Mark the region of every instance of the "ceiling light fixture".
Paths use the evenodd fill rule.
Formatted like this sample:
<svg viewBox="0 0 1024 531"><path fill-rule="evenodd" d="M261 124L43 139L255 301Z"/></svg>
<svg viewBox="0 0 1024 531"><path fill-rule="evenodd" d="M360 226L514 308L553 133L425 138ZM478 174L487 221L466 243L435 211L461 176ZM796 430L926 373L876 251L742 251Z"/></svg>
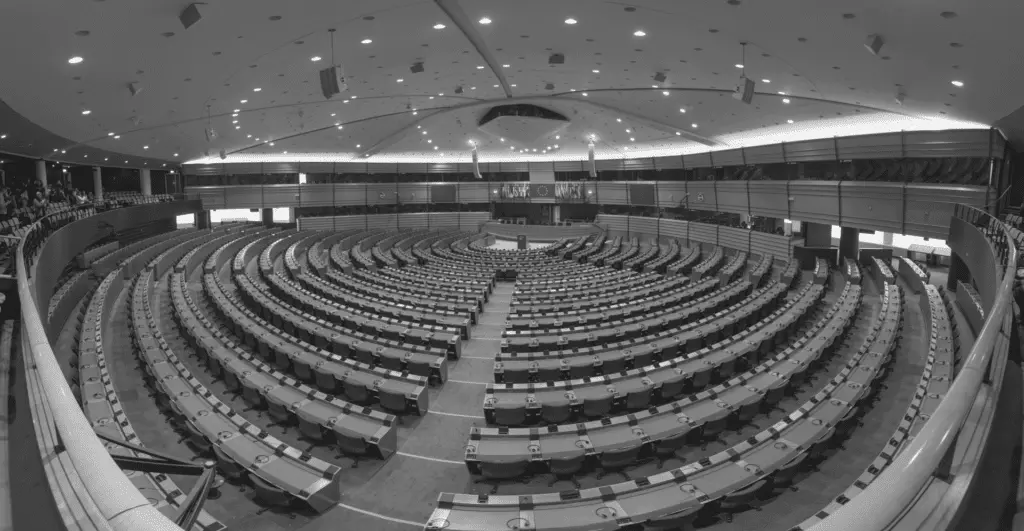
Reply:
<svg viewBox="0 0 1024 531"><path fill-rule="evenodd" d="M556 135L555 138L556 140L560 139L560 135Z"/></svg>
<svg viewBox="0 0 1024 531"><path fill-rule="evenodd" d="M679 111L680 113L684 113L685 114L687 112L685 108L680 108Z"/></svg>
<svg viewBox="0 0 1024 531"><path fill-rule="evenodd" d="M236 120L232 121L232 124L237 124L238 122L239 121Z"/></svg>
<svg viewBox="0 0 1024 531"><path fill-rule="evenodd" d="M503 64L502 67L505 68L510 68L510 64Z"/></svg>
<svg viewBox="0 0 1024 531"><path fill-rule="evenodd" d="M785 95L787 94L783 91L778 91L778 94L781 95Z"/></svg>
<svg viewBox="0 0 1024 531"><path fill-rule="evenodd" d="M790 103L790 99L788 98L783 98L782 102L785 104L789 104Z"/></svg>
<svg viewBox="0 0 1024 531"><path fill-rule="evenodd" d="M626 128L628 129L624 130L628 133L631 133L631 129Z"/></svg>
<svg viewBox="0 0 1024 531"><path fill-rule="evenodd" d="M91 114L91 110L84 110L80 113L82 113L82 115L87 115Z"/></svg>
<svg viewBox="0 0 1024 531"><path fill-rule="evenodd" d="M641 29L642 30L637 30L632 34L637 37L642 37L646 36L646 32L645 31Z"/></svg>
<svg viewBox="0 0 1024 531"><path fill-rule="evenodd" d="M596 74L600 73L600 70L596 69L593 69L592 72Z"/></svg>
<svg viewBox="0 0 1024 531"><path fill-rule="evenodd" d="M790 119L786 121L790 124L794 123L794 120Z"/></svg>
<svg viewBox="0 0 1024 531"><path fill-rule="evenodd" d="M669 96L670 92L666 90L662 92L664 96Z"/></svg>
<svg viewBox="0 0 1024 531"><path fill-rule="evenodd" d="M179 155L178 153L174 153L173 155L174 157L178 157Z"/></svg>
<svg viewBox="0 0 1024 531"><path fill-rule="evenodd" d="M483 65L478 65L476 68L476 69L481 70L485 68Z"/></svg>
<svg viewBox="0 0 1024 531"><path fill-rule="evenodd" d="M491 19L487 17L482 17L479 21L480 24L487 25L492 23Z"/></svg>
<svg viewBox="0 0 1024 531"><path fill-rule="evenodd" d="M109 135L107 136L113 136L116 134L112 132L111 132L107 134Z"/></svg>
<svg viewBox="0 0 1024 531"><path fill-rule="evenodd" d="M115 135L114 137L115 141L116 139L120 139L120 136L119 135Z"/></svg>
<svg viewBox="0 0 1024 531"><path fill-rule="evenodd" d="M247 103L248 100L246 99L244 99L239 101L241 102L239 103L243 104Z"/></svg>
<svg viewBox="0 0 1024 531"><path fill-rule="evenodd" d="M744 67L744 65L742 64L736 64L734 65L736 68L743 69Z"/></svg>
<svg viewBox="0 0 1024 531"><path fill-rule="evenodd" d="M681 132L677 131L675 133L676 136L680 136L681 134Z"/></svg>
<svg viewBox="0 0 1024 531"><path fill-rule="evenodd" d="M82 63L84 59L82 57L78 56L74 56L68 59L68 64L77 64Z"/></svg>
<svg viewBox="0 0 1024 531"><path fill-rule="evenodd" d="M699 124L693 123L691 125L692 128L697 128Z"/></svg>
<svg viewBox="0 0 1024 531"><path fill-rule="evenodd" d="M366 38L361 41L361 44L367 45L365 44L370 44L373 42L372 39Z"/></svg>
<svg viewBox="0 0 1024 531"><path fill-rule="evenodd" d="M569 25L573 25L577 24L578 21L574 18L570 18L572 17L565 19L565 24Z"/></svg>
<svg viewBox="0 0 1024 531"><path fill-rule="evenodd" d="M235 109L234 108L233 113L237 113L236 114L240 112L240 109Z"/></svg>
<svg viewBox="0 0 1024 531"><path fill-rule="evenodd" d="M954 80L950 83L957 87L962 87L964 86L964 82L956 80Z"/></svg>
<svg viewBox="0 0 1024 531"><path fill-rule="evenodd" d="M441 30L446 28L446 25L442 23L438 23L433 26L433 28L436 30Z"/></svg>
<svg viewBox="0 0 1024 531"><path fill-rule="evenodd" d="M260 92L262 89L258 87L257 87L252 90L255 92Z"/></svg>
<svg viewBox="0 0 1024 531"><path fill-rule="evenodd" d="M582 96L587 97L588 95L588 93L587 92L583 92L582 95Z"/></svg>
<svg viewBox="0 0 1024 531"><path fill-rule="evenodd" d="M142 147L144 148L142 149L148 150L149 148L149 146L147 145Z"/></svg>
<svg viewBox="0 0 1024 531"><path fill-rule="evenodd" d="M766 84L770 84L771 82L771 80L769 79L762 79L762 82Z"/></svg>
<svg viewBox="0 0 1024 531"><path fill-rule="evenodd" d="M630 141L635 141L635 138L634 137L630 137Z"/></svg>
<svg viewBox="0 0 1024 531"><path fill-rule="evenodd" d="M396 82L400 83L404 82L404 79L402 78L398 78L400 79L396 79Z"/></svg>
<svg viewBox="0 0 1024 531"><path fill-rule="evenodd" d="M322 60L323 59L319 56L313 56L312 58L311 56L311 61L316 62L318 62Z"/></svg>

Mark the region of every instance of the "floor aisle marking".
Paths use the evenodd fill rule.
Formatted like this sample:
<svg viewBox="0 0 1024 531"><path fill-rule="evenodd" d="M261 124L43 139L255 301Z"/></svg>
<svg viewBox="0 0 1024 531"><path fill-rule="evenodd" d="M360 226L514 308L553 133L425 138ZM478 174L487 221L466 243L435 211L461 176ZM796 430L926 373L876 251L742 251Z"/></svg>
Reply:
<svg viewBox="0 0 1024 531"><path fill-rule="evenodd" d="M478 419L484 419L485 416L460 414L456 413L451 413L433 410L428 410L428 413L441 415L448 416L465 418Z"/></svg>
<svg viewBox="0 0 1024 531"><path fill-rule="evenodd" d="M464 384L481 385L489 385L487 384L491 382L479 382L460 380L452 379L448 379L447 382L451 382Z"/></svg>
<svg viewBox="0 0 1024 531"><path fill-rule="evenodd" d="M337 506L362 514L391 522L409 525L420 528L424 527L424 523L401 519L384 515L355 507L339 502Z"/></svg>
<svg viewBox="0 0 1024 531"><path fill-rule="evenodd" d="M431 461L444 463L451 464L463 465L466 463L463 461L459 461L437 458L425 456L398 451L396 454L401 456L414 458Z"/></svg>
<svg viewBox="0 0 1024 531"><path fill-rule="evenodd" d="M496 358L494 357L472 356L468 356L464 355L459 358L460 359L469 359L486 360L495 361Z"/></svg>

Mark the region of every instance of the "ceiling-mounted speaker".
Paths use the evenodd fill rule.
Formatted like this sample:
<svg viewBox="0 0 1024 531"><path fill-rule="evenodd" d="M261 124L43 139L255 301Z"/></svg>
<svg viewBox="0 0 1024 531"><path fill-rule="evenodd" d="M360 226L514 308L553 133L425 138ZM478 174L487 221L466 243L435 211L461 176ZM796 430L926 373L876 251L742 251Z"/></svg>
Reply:
<svg viewBox="0 0 1024 531"><path fill-rule="evenodd" d="M554 53L549 56L549 64L553 65L556 64L564 64L565 60L565 56L561 53Z"/></svg>
<svg viewBox="0 0 1024 531"><path fill-rule="evenodd" d="M754 94L754 89L755 85L752 79L741 77L733 95L734 98L741 101L746 104L750 104L752 102L752 98Z"/></svg>
<svg viewBox="0 0 1024 531"><path fill-rule="evenodd" d="M874 55L878 55L884 43L884 41L880 35L869 35L866 40L864 44L868 51Z"/></svg>
<svg viewBox="0 0 1024 531"><path fill-rule="evenodd" d="M343 70L340 66L333 66L320 71L320 81L323 95L326 99L330 99L334 95L338 94L348 89Z"/></svg>
<svg viewBox="0 0 1024 531"><path fill-rule="evenodd" d="M456 94L463 94L464 91L462 86L460 85L455 87L454 92Z"/></svg>
<svg viewBox="0 0 1024 531"><path fill-rule="evenodd" d="M422 73L424 70L423 62L416 62L410 67L410 71L413 73Z"/></svg>
<svg viewBox="0 0 1024 531"><path fill-rule="evenodd" d="M138 94L142 90L142 86L141 84L136 82L128 83L128 87L132 96L134 96Z"/></svg>
<svg viewBox="0 0 1024 531"><path fill-rule="evenodd" d="M221 149L219 153L220 159L224 160L225 158L226 160L226 153L224 149Z"/></svg>
<svg viewBox="0 0 1024 531"><path fill-rule="evenodd" d="M553 90L555 87L553 83L546 83L545 85L545 89L548 90Z"/></svg>
<svg viewBox="0 0 1024 531"><path fill-rule="evenodd" d="M183 10L179 17L179 18L185 29L189 29L194 24L201 20L202 17L197 3L192 3Z"/></svg>
<svg viewBox="0 0 1024 531"><path fill-rule="evenodd" d="M661 82L665 82L667 78L665 74L662 72L657 72L654 77L654 81L661 83Z"/></svg>

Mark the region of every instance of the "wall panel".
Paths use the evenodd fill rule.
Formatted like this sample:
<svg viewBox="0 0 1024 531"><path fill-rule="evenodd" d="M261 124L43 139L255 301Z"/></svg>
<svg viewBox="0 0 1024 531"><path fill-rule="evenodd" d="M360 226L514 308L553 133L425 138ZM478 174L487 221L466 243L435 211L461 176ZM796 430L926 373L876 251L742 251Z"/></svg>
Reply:
<svg viewBox="0 0 1024 531"><path fill-rule="evenodd" d="M660 224L661 237L666 238L674 238L680 241L681 246L686 246L689 235L688 230L689 222L681 220L667 220L663 219Z"/></svg>
<svg viewBox="0 0 1024 531"><path fill-rule="evenodd" d="M302 206L331 206L335 204L335 185L329 184L306 184L299 186L299 204Z"/></svg>
<svg viewBox="0 0 1024 531"><path fill-rule="evenodd" d="M790 217L796 220L830 224L838 224L839 214L839 202L838 198L839 186L839 181L789 181L789 195L794 198L790 206Z"/></svg>
<svg viewBox="0 0 1024 531"><path fill-rule="evenodd" d="M790 217L789 206L790 206L788 186L788 181L749 181L750 215L765 216L785 219Z"/></svg>
<svg viewBox="0 0 1024 531"><path fill-rule="evenodd" d="M746 214L749 210L748 195L747 186L749 181L716 181L717 210L720 212L729 212Z"/></svg>
<svg viewBox="0 0 1024 531"><path fill-rule="evenodd" d="M742 229L730 227L718 226L718 237L717 244L720 246L746 252L750 250L750 245L751 231L746 229Z"/></svg>
<svg viewBox="0 0 1024 531"><path fill-rule="evenodd" d="M986 158L990 156L989 145L991 134L989 130L959 130L955 131L927 131L905 132L904 137L905 157L926 158L955 157L981 157Z"/></svg>
<svg viewBox="0 0 1024 531"><path fill-rule="evenodd" d="M599 214L595 221L602 228L608 231L625 232L627 229L627 216Z"/></svg>
<svg viewBox="0 0 1024 531"><path fill-rule="evenodd" d="M865 135L837 138L836 141L839 152L837 158L842 160L853 159L884 158L901 158L903 154L902 133L886 133L884 134Z"/></svg>
<svg viewBox="0 0 1024 531"><path fill-rule="evenodd" d="M730 150L715 151L711 153L711 160L714 167L733 166L740 166L745 165L743 149L732 149Z"/></svg>
<svg viewBox="0 0 1024 531"><path fill-rule="evenodd" d="M714 211L717 209L716 181L691 181L687 183L687 204L690 209Z"/></svg>
<svg viewBox="0 0 1024 531"><path fill-rule="evenodd" d="M757 255L762 255L769 254L773 256L777 259L788 260L792 253L792 244L793 240L787 236L774 235L756 231L750 233L750 252Z"/></svg>
<svg viewBox="0 0 1024 531"><path fill-rule="evenodd" d="M984 209L986 188L979 186L948 186L937 188L933 186L909 184L906 187L905 209L903 233L943 239L948 236L954 203L961 203Z"/></svg>
<svg viewBox="0 0 1024 531"><path fill-rule="evenodd" d="M290 207L299 206L299 185L268 185L262 187L262 197L260 197L260 187L255 185L253 192L254 203L250 205L245 205L251 208L269 206L288 206Z"/></svg>
<svg viewBox="0 0 1024 531"><path fill-rule="evenodd" d="M460 230L474 232L479 231L481 225L490 219L490 214L485 212L466 212L459 215L459 226Z"/></svg>
<svg viewBox="0 0 1024 531"><path fill-rule="evenodd" d="M464 182L458 184L456 197L458 202L463 203L482 203L489 202L491 192L487 182Z"/></svg>
<svg viewBox="0 0 1024 531"><path fill-rule="evenodd" d="M684 181L660 181L657 186L658 198L658 206L664 208L675 208L682 205L686 196L687 183Z"/></svg>
<svg viewBox="0 0 1024 531"><path fill-rule="evenodd" d="M693 222L689 224L689 238L692 248L697 243L714 245L718 245L718 230L720 226Z"/></svg>
<svg viewBox="0 0 1024 531"><path fill-rule="evenodd" d="M798 162L828 160L836 160L835 140L831 138L821 139L782 144L786 162Z"/></svg>
<svg viewBox="0 0 1024 531"><path fill-rule="evenodd" d="M874 183L847 181L841 184L840 193L842 225L866 229L894 232L900 232L903 218L903 183Z"/></svg>
<svg viewBox="0 0 1024 531"><path fill-rule="evenodd" d="M772 164L785 162L782 144L776 144L772 145L760 146L744 148L746 164Z"/></svg>
<svg viewBox="0 0 1024 531"><path fill-rule="evenodd" d="M364 184L365 189L366 205L388 205L396 203L396 185L393 183L380 184L376 183Z"/></svg>
<svg viewBox="0 0 1024 531"><path fill-rule="evenodd" d="M377 214L366 216L366 225L369 230L379 229L386 230L398 230L398 214Z"/></svg>
<svg viewBox="0 0 1024 531"><path fill-rule="evenodd" d="M598 201L601 204L626 205L628 204L627 182L596 182L597 189Z"/></svg>
<svg viewBox="0 0 1024 531"><path fill-rule="evenodd" d="M430 185L425 183L398 183L399 198L403 204L424 204L430 202Z"/></svg>
<svg viewBox="0 0 1024 531"><path fill-rule="evenodd" d="M683 156L683 164L684 168L712 167L712 160L709 152L704 153L698 153L686 155Z"/></svg>
<svg viewBox="0 0 1024 531"><path fill-rule="evenodd" d="M360 184L334 184L335 204L339 206L347 206L364 205L366 200L365 187Z"/></svg>
<svg viewBox="0 0 1024 531"><path fill-rule="evenodd" d="M659 232L659 219L651 217L643 217L631 216L628 221L629 221L628 231L632 237L638 234L636 233L655 235Z"/></svg>

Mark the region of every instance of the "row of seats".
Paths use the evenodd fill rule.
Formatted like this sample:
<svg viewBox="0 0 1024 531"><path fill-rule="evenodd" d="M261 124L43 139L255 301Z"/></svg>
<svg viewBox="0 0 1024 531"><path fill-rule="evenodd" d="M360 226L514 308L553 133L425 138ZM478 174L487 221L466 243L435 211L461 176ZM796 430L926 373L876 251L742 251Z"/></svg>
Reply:
<svg viewBox="0 0 1024 531"><path fill-rule="evenodd" d="M592 376L596 373L610 373L625 369L628 357L672 358L676 352L688 353L705 347L734 332L738 324L755 316L760 317L772 311L785 296L785 287L776 283L754 291L748 282L741 281L716 294L695 302L672 314L669 321L682 323L671 328L651 322L657 329L633 339L609 343L536 352L521 352L502 356L495 366L495 372L532 371L542 381L556 375L570 379ZM749 307L753 310L738 312L743 307ZM632 325L642 329L642 325Z"/></svg>
<svg viewBox="0 0 1024 531"><path fill-rule="evenodd" d="M914 438L935 411L952 384L954 377L954 357L951 321L939 289L929 284L924 287L924 294L921 298L921 307L923 315L930 328L929 345L923 372L907 410L893 434L879 454L853 484L846 488L842 494L836 497L825 507L801 523L798 528L809 529L828 517L842 506L861 493L881 474Z"/></svg>
<svg viewBox="0 0 1024 531"><path fill-rule="evenodd" d="M930 282L930 274L925 271L921 266L909 258L905 257L898 258L898 274L904 281L912 293L919 294L925 290L925 286Z"/></svg>
<svg viewBox="0 0 1024 531"><path fill-rule="evenodd" d="M735 372L754 366L761 357L768 355L787 340L804 321L824 292L822 286L810 284L776 311L758 320L753 317L761 313L749 307L741 308L750 317L737 321L734 334L724 334L721 340L698 351L662 360L633 358L634 368L617 372L605 372L605 376L535 384L488 385L484 406L485 414L490 422L505 425L513 425L538 420L548 423L563 422L572 416L601 417L613 410L632 411L648 407L652 403L667 401L681 394L699 391L714 381L728 380Z"/></svg>
<svg viewBox="0 0 1024 531"><path fill-rule="evenodd" d="M656 259L649 262L643 266L642 272L650 272L652 271L664 274L667 270L667 266L679 258L681 247L677 240L673 239L669 242L667 251L659 245L657 249L659 253Z"/></svg>
<svg viewBox="0 0 1024 531"><path fill-rule="evenodd" d="M469 530L496 528L513 521L522 527L548 529L611 530L626 525L639 525L653 529L682 527L701 515L739 509L776 487L787 485L803 462L813 462L846 431L856 424L861 400L868 400L880 386L900 331L902 308L899 291L887 284L882 300L882 310L862 346L842 370L809 401L772 427L724 451L683 467L611 486L524 496L495 496L442 493L427 529ZM646 428L635 433L627 423L626 431L631 441L617 451L605 451L599 460L601 468L621 469L623 461L633 462L651 451L645 441L648 436ZM503 465L490 469L496 477L508 477L526 468L513 469L508 463L516 461L498 461ZM586 462L587 449L574 443L573 449L580 460ZM671 424L678 427L689 423L673 417ZM726 419L735 414L733 410L720 407ZM859 292L859 287L850 285L849 289ZM546 453L542 442L540 450Z"/></svg>
<svg viewBox="0 0 1024 531"><path fill-rule="evenodd" d="M183 425L189 434L189 440L200 452L211 453L217 458L218 468L227 478L252 483L258 498L270 503L290 503L292 499L302 500L315 511L322 512L334 506L340 499L339 468L292 447L249 422L216 397L191 374L162 336L150 305L150 290L155 280L150 269L137 276L129 307L135 352L144 364L145 370L162 403L179 425Z"/></svg>
<svg viewBox="0 0 1024 531"><path fill-rule="evenodd" d="M725 257L724 250L720 247L716 247L709 256L708 256L701 262L692 268L689 274L692 281L715 273L723 264Z"/></svg>
<svg viewBox="0 0 1024 531"><path fill-rule="evenodd" d="M606 265L614 269L633 269L635 263L628 265L639 253L640 245L638 238L633 236L618 255L610 258L606 260Z"/></svg>
<svg viewBox="0 0 1024 531"><path fill-rule="evenodd" d="M78 365L78 387L84 414L98 434L136 446L144 446L134 429L122 406L108 369L103 346L103 331L105 318L110 316L123 283L123 273L119 268L108 274L92 292L82 318L78 341L74 349ZM187 503L187 494L179 489L171 478L165 474L143 473L130 475L129 481L145 496L155 501L154 506L167 517L174 519ZM205 531L214 531L225 529L224 525L204 510L197 517L196 526ZM140 453L107 441L105 447L109 453L127 457L144 457Z"/></svg>

